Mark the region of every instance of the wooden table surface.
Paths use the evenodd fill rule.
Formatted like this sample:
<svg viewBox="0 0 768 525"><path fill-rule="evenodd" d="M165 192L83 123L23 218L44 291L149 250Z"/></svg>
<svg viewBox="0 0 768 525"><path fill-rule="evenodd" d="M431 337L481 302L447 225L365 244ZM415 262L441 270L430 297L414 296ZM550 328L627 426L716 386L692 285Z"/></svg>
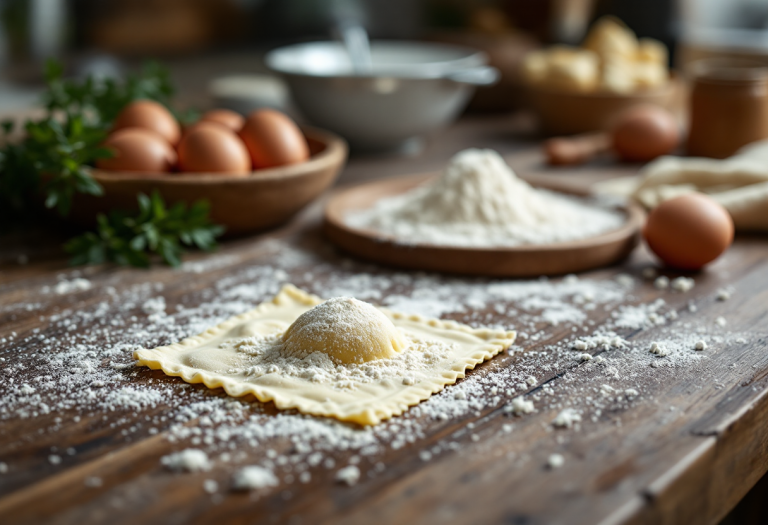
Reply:
<svg viewBox="0 0 768 525"><path fill-rule="evenodd" d="M279 436L260 441L257 447L237 443L238 461L215 461L211 472L178 474L162 467L161 456L191 446L188 440L167 440L180 405L210 395L199 385L182 390L181 380L142 368L115 368L121 385L171 390L167 399L155 405L109 410L82 401L47 413L20 415L21 385L29 384L42 392L40 402L57 407L56 387L44 387L70 372L45 367L79 341L113 348L131 325L132 343L141 326L152 326L151 312L121 302L144 290L164 298L169 318L185 308L203 308L219 294L255 284L264 289L240 300L253 306L275 287L265 280L281 271L283 279L323 295L347 281L397 277L395 271L350 261L326 245L319 231L320 201L289 225L262 235L225 242L217 254L190 256L201 264L176 271L158 266L148 270L96 267L81 269L91 288L58 295L50 292L61 279L75 277L57 247L66 234L29 231L0 238L0 395L0 459L8 468L0 477L0 523L16 523L506 523L510 524L717 523L768 470L768 243L766 237L739 237L728 254L704 272L693 275L697 285L688 293L659 290L641 276L652 260L642 247L623 265L579 275L579 279L609 282L621 272L633 276L636 283L626 304L648 304L663 297L665 312L676 311L677 317L662 325L617 331L634 349L588 350L607 359L603 366L579 360L556 344L584 327L607 323L616 307L588 309L585 323L536 324L534 337L519 340L520 352L500 355L467 375L487 398L478 407L442 421L417 410L382 425L378 450L360 460L361 481L350 487L333 480L337 468L310 467L311 480L304 484L280 470L280 485L250 494L229 491L230 479L237 466L260 463L270 449L290 455L291 442ZM579 186L606 177L635 172L635 167L616 167L606 162L587 168L554 172L542 167L528 120L522 117L470 117L433 138L421 154L413 157L352 158L340 179L342 183L440 168L451 154L465 147L492 147L504 153L512 166L524 175L556 178ZM695 334L715 340L697 359L671 366L621 366L649 362L647 348L651 341ZM516 373L537 375L537 383L514 392L535 401L535 413L512 418L503 408L511 399L483 382ZM515 298L446 315L460 321L515 327L521 300ZM416 286L455 286L458 292L506 282L410 274L399 287L371 300L381 304L391 292L407 297ZM572 429L553 429L551 421L564 405L581 410L582 422ZM359 450L324 450L337 467L346 465ZM94 374L109 368L111 359L129 361L129 348L108 359L97 353ZM398 448L390 446L401 428L418 429L412 442ZM277 417L273 406L243 405L263 420ZM137 341L148 346L165 341L161 326ZM556 451L566 460L560 469L547 468L548 457ZM205 479L217 480L219 488L211 495L202 488ZM729 287L731 299L718 302L717 291ZM25 265L17 264L20 254L30 259ZM721 316L728 322L723 328L714 321ZM184 423L190 427L203 423L195 419ZM69 330L66 317L78 319ZM211 320L224 314L211 309Z"/></svg>

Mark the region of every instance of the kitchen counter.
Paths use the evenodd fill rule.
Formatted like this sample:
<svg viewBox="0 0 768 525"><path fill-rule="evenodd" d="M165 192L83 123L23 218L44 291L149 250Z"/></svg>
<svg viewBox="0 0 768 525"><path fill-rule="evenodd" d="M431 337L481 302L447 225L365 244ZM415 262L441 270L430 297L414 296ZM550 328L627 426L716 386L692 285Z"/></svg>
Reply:
<svg viewBox="0 0 768 525"><path fill-rule="evenodd" d="M319 227L323 202L315 203L289 225L261 235L225 241L215 255L192 254L181 269L69 268L58 246L66 234L36 230L4 236L0 244L0 447L0 520L4 523L440 523L718 523L768 470L768 247L765 236L738 236L732 248L706 271L692 275L696 285L689 291L659 290L643 275L653 259L643 247L620 266L535 283L525 295L522 281L470 279L400 272L350 260L326 244ZM194 403L227 402L223 393L130 365L131 345L157 345L257 304L275 291L279 281L290 282L324 296L348 289L373 302L411 306L463 322L516 328L523 333L512 353L496 356L430 402L376 428L371 447L322 445L322 462L307 460L316 445L289 429L266 435L282 415L272 406L244 399L238 416L256 426L250 435L199 441L210 428L234 423L204 414ZM468 146L499 149L519 174L579 185L637 170L600 161L593 167L554 170L543 167L529 118L522 116L472 116L431 139L420 156L351 158L339 184L439 169L452 153ZM268 459L280 483L249 494L230 491L232 473L241 465L262 464ZM170 473L161 463L162 456L191 447L206 449L214 464L210 472ZM572 351L574 339L613 330L626 344ZM361 479L351 487L335 481L335 472L349 463L358 465ZM505 408L518 395L534 402L535 412L514 417ZM553 419L568 406L581 416L570 428L554 428ZM678 347L674 356L658 358L647 351L654 340ZM638 304L640 327L615 321ZM107 403L111 393L133 393L135 402ZM560 294L538 305L528 300L542 290ZM539 310L563 310L563 303L574 307L559 321ZM706 350L697 352L689 342L707 340ZM334 437L361 430L344 426ZM302 417L285 421L310 425Z"/></svg>

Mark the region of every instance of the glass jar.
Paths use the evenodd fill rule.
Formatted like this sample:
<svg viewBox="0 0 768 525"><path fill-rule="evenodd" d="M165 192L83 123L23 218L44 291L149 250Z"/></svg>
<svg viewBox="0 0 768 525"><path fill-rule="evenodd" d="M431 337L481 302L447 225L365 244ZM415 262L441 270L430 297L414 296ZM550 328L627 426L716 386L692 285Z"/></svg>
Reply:
<svg viewBox="0 0 768 525"><path fill-rule="evenodd" d="M693 85L690 100L689 133L687 151L689 155L717 158L729 157L746 144L768 137L768 65L757 61L732 59L707 59L692 64Z"/></svg>

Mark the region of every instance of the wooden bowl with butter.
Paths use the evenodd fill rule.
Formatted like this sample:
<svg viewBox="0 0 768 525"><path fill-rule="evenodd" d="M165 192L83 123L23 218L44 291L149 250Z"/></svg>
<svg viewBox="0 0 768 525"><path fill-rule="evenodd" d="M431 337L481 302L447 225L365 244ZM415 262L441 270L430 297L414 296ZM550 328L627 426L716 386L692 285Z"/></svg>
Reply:
<svg viewBox="0 0 768 525"><path fill-rule="evenodd" d="M538 85L530 85L526 87L526 96L529 104L538 117L542 130L549 135L570 135L605 130L616 115L633 106L650 104L672 109L679 88L677 79L673 77L664 85L656 88L637 91L625 94L602 92L574 92Z"/></svg>

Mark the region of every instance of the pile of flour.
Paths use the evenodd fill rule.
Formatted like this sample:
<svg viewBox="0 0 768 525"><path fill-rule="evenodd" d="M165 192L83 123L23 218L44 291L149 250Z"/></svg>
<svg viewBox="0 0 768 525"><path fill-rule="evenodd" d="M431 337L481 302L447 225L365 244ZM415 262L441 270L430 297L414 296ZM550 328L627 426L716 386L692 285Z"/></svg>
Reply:
<svg viewBox="0 0 768 525"><path fill-rule="evenodd" d="M289 352L285 352L281 333L271 335L230 339L223 342L219 348L234 348L237 352L250 356L249 360L242 368L232 368L227 371L231 374L244 374L248 377L257 378L270 373L278 373L286 377L302 378L318 383L327 384L339 389L355 389L357 385L385 380L408 385L418 382L418 376L435 369L440 362L449 358L452 346L436 340L422 339L412 336L405 336L407 349L391 358L378 359L364 363L336 364L326 353L314 352L306 356L297 356Z"/></svg>
<svg viewBox="0 0 768 525"><path fill-rule="evenodd" d="M417 188L403 195L381 199L370 209L351 213L344 219L349 226L374 230L408 244L428 244L470 247L493 247L544 244L588 238L620 227L626 221L623 213L574 197L535 188L518 178L498 153L492 150L468 149L454 156L440 177L434 182Z"/></svg>

